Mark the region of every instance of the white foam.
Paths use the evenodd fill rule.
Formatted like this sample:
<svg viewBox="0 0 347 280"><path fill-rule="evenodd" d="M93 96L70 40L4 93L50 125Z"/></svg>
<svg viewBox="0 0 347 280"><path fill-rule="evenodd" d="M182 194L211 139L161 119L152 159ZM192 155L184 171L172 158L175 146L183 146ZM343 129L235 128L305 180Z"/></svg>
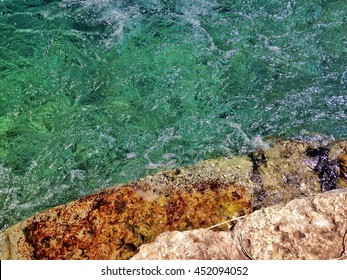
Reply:
<svg viewBox="0 0 347 280"><path fill-rule="evenodd" d="M60 5L63 9L76 9L75 12L76 16L83 20L92 25L105 24L109 26L111 31L107 34L103 34L104 40L106 47L112 47L116 42L118 40L122 38L125 25L132 17L138 14L138 6L127 6L123 4L123 1L103 0L87 0L83 1L79 0L63 0Z"/></svg>
<svg viewBox="0 0 347 280"><path fill-rule="evenodd" d="M78 169L74 169L70 171L70 180L72 181L79 180L83 180L86 176L86 172L83 170Z"/></svg>

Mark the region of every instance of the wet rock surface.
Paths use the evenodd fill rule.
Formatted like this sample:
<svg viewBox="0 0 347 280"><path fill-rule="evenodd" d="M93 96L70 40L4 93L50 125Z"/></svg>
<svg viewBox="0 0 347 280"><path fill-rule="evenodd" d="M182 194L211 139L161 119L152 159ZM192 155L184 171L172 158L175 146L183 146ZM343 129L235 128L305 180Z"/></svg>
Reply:
<svg viewBox="0 0 347 280"><path fill-rule="evenodd" d="M0 233L0 259L129 259L137 253L141 245L152 242L161 233L167 231L183 231L208 227L238 216L251 213L260 224L268 224L267 217L270 213L267 207L275 205L273 216L287 203L295 199L314 196L322 192L347 187L347 141L322 144L287 141L280 141L267 150L257 150L246 156L212 159L200 162L192 166L178 168L143 178L135 182L107 189L96 194L90 195L65 205L58 206L36 215ZM310 258L314 255L273 255L265 256L257 255L256 246L252 245L251 255L256 258ZM228 230L236 223L232 222L215 228L214 230ZM312 229L307 226L296 236L299 241L303 233L306 237ZM248 219L248 217L235 226L233 232ZM278 243L285 243L287 237L281 237ZM245 258L243 253L234 258ZM209 258L201 253L199 258ZM283 220L290 224L294 224L289 220ZM329 231L337 231L333 226ZM323 237L328 233L320 232ZM248 240L246 234L242 240Z"/></svg>
<svg viewBox="0 0 347 280"><path fill-rule="evenodd" d="M266 151L258 150L251 153L250 157L253 162L253 173L251 179L254 183L254 208L258 209L280 203L286 203L293 199L310 196L315 194L334 189L344 187L341 177L344 177L340 174L342 166L339 159L347 153L347 141L342 141L325 144L309 143L305 143L293 141L283 141L278 143Z"/></svg>
<svg viewBox="0 0 347 280"><path fill-rule="evenodd" d="M296 259L309 260L340 259L347 259L347 190L336 190L330 192L300 199L296 199L284 205L277 205L258 210L239 221L232 231L215 232L205 229L181 232L168 232L160 234L153 243L141 246L139 253L131 259L137 260L144 259L164 259L168 260L177 259L233 259L292 260Z"/></svg>

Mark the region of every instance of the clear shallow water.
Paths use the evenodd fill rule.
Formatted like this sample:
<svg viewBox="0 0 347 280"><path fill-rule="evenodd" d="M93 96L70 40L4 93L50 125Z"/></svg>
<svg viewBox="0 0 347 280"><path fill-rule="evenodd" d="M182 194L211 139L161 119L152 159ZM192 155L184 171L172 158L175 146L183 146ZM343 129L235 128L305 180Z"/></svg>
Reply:
<svg viewBox="0 0 347 280"><path fill-rule="evenodd" d="M347 137L347 1L198 1L150 0L146 1L78 0L47 1L35 0L0 0L0 229L42 210L120 182L126 182L151 173L208 158L246 153L255 147L262 146L267 137L310 139L339 139Z"/></svg>

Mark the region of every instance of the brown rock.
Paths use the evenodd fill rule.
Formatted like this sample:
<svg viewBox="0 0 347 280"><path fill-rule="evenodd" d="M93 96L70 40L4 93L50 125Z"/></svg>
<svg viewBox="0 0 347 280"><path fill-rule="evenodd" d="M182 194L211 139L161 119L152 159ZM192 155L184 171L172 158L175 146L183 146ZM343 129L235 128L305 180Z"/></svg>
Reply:
<svg viewBox="0 0 347 280"><path fill-rule="evenodd" d="M231 233L225 232L213 232L209 230L199 230L184 232L171 232L163 233L151 244L141 246L140 251L133 259L262 259L280 260L289 259L309 259L313 260L326 259L346 258L347 238L347 190L336 190L311 197L294 200L285 205L277 205L256 211L239 221Z"/></svg>
<svg viewBox="0 0 347 280"><path fill-rule="evenodd" d="M222 182L218 181L202 181L190 184L180 188L169 187L160 189L143 181L121 187L111 188L96 194L87 196L69 204L56 207L34 216L20 224L5 231L2 236L1 258L9 259L128 259L136 253L140 245L153 241L156 236L163 231L176 230L185 230L209 226L219 222L241 214L250 213L252 208L251 201L251 193L243 187L233 183Z"/></svg>
<svg viewBox="0 0 347 280"><path fill-rule="evenodd" d="M342 156L339 161L340 174L339 179L339 184L340 188L347 188L347 154L346 154Z"/></svg>

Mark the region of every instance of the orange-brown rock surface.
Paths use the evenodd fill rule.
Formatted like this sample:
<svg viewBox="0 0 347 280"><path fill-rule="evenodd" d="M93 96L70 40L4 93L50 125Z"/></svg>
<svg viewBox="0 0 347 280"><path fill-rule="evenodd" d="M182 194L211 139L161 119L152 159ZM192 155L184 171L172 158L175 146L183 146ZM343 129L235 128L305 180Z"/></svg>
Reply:
<svg viewBox="0 0 347 280"><path fill-rule="evenodd" d="M180 232L176 231L163 233L158 236L153 243L147 244L140 247L140 252L131 259L137 260L152 259L178 260L187 259L234 259L289 260L298 259L313 260L336 259L347 259L347 189L341 189L301 199L296 199L284 205L277 205L262 209L254 212L238 222L232 231L214 232L204 229Z"/></svg>
<svg viewBox="0 0 347 280"><path fill-rule="evenodd" d="M340 158L339 163L340 169L339 184L341 188L347 188L347 153Z"/></svg>
<svg viewBox="0 0 347 280"><path fill-rule="evenodd" d="M214 224L232 217L251 212L251 193L245 188L235 184L216 181L201 181L201 182L189 185L184 188L168 188L160 190L143 182L138 182L131 185L108 189L97 194L87 196L72 203L53 208L28 219L20 225L20 230L22 234L17 241L18 254L20 258L31 259L128 259L136 253L141 244L151 242L161 232L173 230L184 230L210 226Z"/></svg>

